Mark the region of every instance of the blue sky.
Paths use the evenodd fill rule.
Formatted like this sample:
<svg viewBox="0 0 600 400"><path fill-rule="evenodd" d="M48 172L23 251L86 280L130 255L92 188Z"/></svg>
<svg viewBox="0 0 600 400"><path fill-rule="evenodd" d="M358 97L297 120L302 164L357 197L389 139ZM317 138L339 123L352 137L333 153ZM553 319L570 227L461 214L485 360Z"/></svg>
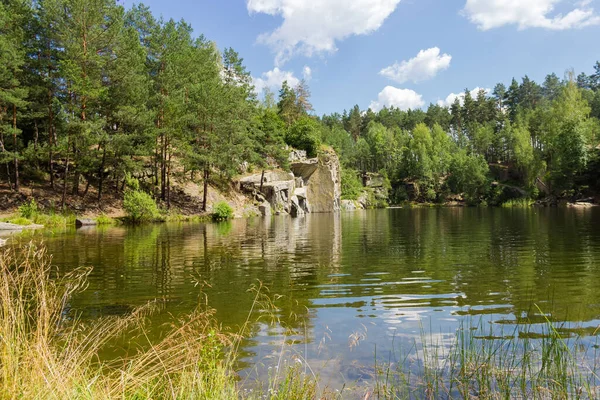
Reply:
<svg viewBox="0 0 600 400"><path fill-rule="evenodd" d="M169 0L145 0L153 14L178 20L184 19L191 24L196 35L203 34L221 48L232 47L241 54L258 87L270 86L276 92L285 78L293 82L303 77L307 78L312 94L311 100L317 114L340 112L357 104L363 109L393 105L403 108L425 107L430 103L449 101L466 88L493 88L496 83L502 82L508 85L513 77L519 79L526 74L541 84L547 73L556 72L561 78L570 67L579 72L592 73L594 63L600 59L600 0ZM129 7L135 2L123 0L125 7Z"/></svg>

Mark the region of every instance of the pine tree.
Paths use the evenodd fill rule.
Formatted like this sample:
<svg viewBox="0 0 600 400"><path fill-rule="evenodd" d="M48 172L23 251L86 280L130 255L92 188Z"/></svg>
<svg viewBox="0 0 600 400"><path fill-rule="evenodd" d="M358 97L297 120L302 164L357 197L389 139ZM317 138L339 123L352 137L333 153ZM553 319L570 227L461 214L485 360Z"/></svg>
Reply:
<svg viewBox="0 0 600 400"><path fill-rule="evenodd" d="M19 191L20 182L19 175L19 165L21 145L19 138L21 130L18 126L18 118L27 105L26 97L29 91L23 86L24 74L23 67L25 63L26 50L25 41L25 23L30 17L31 11L26 2L19 0L13 0L0 3L0 140L1 162L5 164L8 182L12 189ZM12 171L13 183L11 177L10 164L11 160L13 165Z"/></svg>
<svg viewBox="0 0 600 400"><path fill-rule="evenodd" d="M65 51L60 63L60 72L63 83L62 90L66 100L65 108L69 116L66 125L66 141L65 148L66 156L62 205L64 209L69 171L72 163L73 171L72 194L79 194L80 178L84 175L89 185L92 173L98 169L100 150L98 144L103 136L106 117L101 109L101 100L106 95L105 68L113 56L113 48L117 35L122 25L123 9L112 0L63 0L60 4L57 27L60 45Z"/></svg>
<svg viewBox="0 0 600 400"><path fill-rule="evenodd" d="M288 128L300 117L299 111L298 113L296 92L290 87L287 81L282 82L282 87L279 92L279 100L277 104L280 116L285 123Z"/></svg>
<svg viewBox="0 0 600 400"><path fill-rule="evenodd" d="M362 118L359 106L355 105L351 110L347 120L346 129L351 135L355 141L357 141L361 131L362 123Z"/></svg>
<svg viewBox="0 0 600 400"><path fill-rule="evenodd" d="M303 78L298 84L295 89L296 99L298 111L301 115L305 115L313 111L313 107L310 101L311 92L307 83Z"/></svg>

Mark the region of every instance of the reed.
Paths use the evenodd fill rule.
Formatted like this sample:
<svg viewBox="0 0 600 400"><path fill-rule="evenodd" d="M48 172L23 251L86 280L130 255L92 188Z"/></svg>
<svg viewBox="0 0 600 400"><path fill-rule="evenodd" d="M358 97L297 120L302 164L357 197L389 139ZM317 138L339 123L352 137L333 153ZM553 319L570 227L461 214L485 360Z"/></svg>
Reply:
<svg viewBox="0 0 600 400"><path fill-rule="evenodd" d="M491 332L481 337L483 325L463 322L450 345L435 339L433 335L421 334L420 341L415 341L410 351L396 363L388 363L375 369L373 397L380 399L436 399L440 398L483 399L598 399L600 380L595 362L597 346L584 346L579 338L563 337L551 321L547 318L542 327L535 330L533 325L525 325L506 335Z"/></svg>

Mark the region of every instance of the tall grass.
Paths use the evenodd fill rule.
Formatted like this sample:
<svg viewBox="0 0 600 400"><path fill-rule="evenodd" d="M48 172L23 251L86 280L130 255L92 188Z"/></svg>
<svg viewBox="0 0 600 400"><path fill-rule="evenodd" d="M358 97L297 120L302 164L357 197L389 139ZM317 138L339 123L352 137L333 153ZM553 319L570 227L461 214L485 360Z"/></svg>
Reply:
<svg viewBox="0 0 600 400"><path fill-rule="evenodd" d="M376 367L374 375L375 386L372 395L379 399L428 399L449 398L472 399L596 399L600 394L599 388L600 380L596 364L597 346L585 347L576 339L565 339L547 318L540 331L534 333L532 325L524 326L507 335L493 336L491 330L487 336L480 336L483 326L462 325L449 345L422 333L420 343L415 341L410 353L398 358L396 363L387 363Z"/></svg>
<svg viewBox="0 0 600 400"><path fill-rule="evenodd" d="M502 208L527 208L532 207L535 203L535 201L531 199L527 198L520 198L516 199L512 199L502 203Z"/></svg>
<svg viewBox="0 0 600 400"><path fill-rule="evenodd" d="M226 331L214 320L214 311L204 306L182 319L173 321L169 332L158 342L149 341L144 328L146 317L157 310L159 304L153 303L137 309L128 316L104 318L92 323L83 322L69 312L67 307L73 295L87 288L86 280L92 269L81 268L62 276L51 264L51 259L43 248L30 244L19 250L7 248L0 256L0 399L231 399L244 397L238 387L234 366L243 335L250 330L250 316L237 335ZM274 393L285 393L284 398L315 398L314 384L297 383L292 369L284 378L270 383ZM140 345L132 354L110 361L101 361L100 354L104 348L123 336L136 338ZM254 305L259 306L264 297L258 286Z"/></svg>

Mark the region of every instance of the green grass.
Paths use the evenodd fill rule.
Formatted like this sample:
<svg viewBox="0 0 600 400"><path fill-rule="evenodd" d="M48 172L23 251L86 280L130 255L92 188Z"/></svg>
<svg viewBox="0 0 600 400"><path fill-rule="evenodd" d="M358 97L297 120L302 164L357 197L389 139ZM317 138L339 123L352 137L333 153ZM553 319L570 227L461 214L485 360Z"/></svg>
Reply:
<svg viewBox="0 0 600 400"><path fill-rule="evenodd" d="M18 217L10 218L6 221L17 225L28 226L33 224L33 221L27 218L20 216L16 216Z"/></svg>
<svg viewBox="0 0 600 400"><path fill-rule="evenodd" d="M33 217L33 221L37 224L42 225L47 228L63 228L71 226L75 226L76 215L72 214L37 214Z"/></svg>
<svg viewBox="0 0 600 400"><path fill-rule="evenodd" d="M162 217L162 222L207 222L212 221L212 217L209 215L185 215L175 212L171 212L166 214Z"/></svg>
<svg viewBox="0 0 600 400"><path fill-rule="evenodd" d="M531 199L525 198L521 198L517 199L512 199L502 203L502 208L527 208L532 207L535 203L535 201Z"/></svg>
<svg viewBox="0 0 600 400"><path fill-rule="evenodd" d="M115 225L117 222L118 221L114 219L105 215L106 214L102 214L98 216L95 218L97 225L102 226L111 225Z"/></svg>

